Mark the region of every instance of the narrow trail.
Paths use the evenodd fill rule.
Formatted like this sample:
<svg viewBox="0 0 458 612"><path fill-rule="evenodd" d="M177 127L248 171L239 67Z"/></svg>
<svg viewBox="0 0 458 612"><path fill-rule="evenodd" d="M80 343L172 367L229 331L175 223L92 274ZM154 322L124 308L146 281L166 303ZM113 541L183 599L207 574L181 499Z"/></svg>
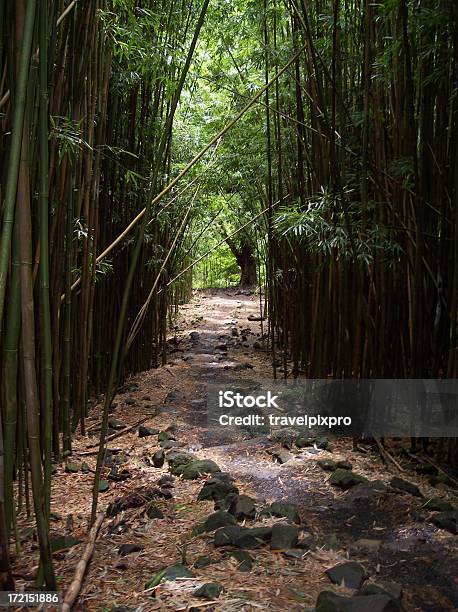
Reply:
<svg viewBox="0 0 458 612"><path fill-rule="evenodd" d="M421 507L428 498L439 497L457 504L457 490L432 488L427 477L412 473L402 475L383 463L375 452L355 452L349 440L331 440L328 451L314 446L297 449L285 438L280 441L240 434L222 443L207 436L207 382L214 381L230 384L231 380L253 381L271 377L271 357L264 347L262 322L248 320L259 315L258 297L247 293L223 290L196 294L191 304L183 306L174 335L168 340L169 365L143 373L128 381L119 391L114 403L111 425L107 459L103 477L107 490L100 495L100 507L122 501L125 509L106 518L96 544L94 556L75 610L206 610L311 610L320 591L333 587L339 593L351 595L355 590L332 584L324 571L349 558L362 564L371 583L397 582L403 590L403 607L410 611L455 610L458 606L458 569L456 537L430 524L431 513ZM167 483L168 461L161 465L161 448L166 452L192 452L201 460L212 460L233 478L240 492L255 499L257 511L276 500L295 505L301 517L301 547L273 552L266 546L247 551L251 558L252 570L244 573L228 547L214 547L212 533L197 535L192 530L215 510L211 501L196 501L206 477L189 480L179 477ZM53 496L53 536L63 535L85 541L87 527L100 409L97 402L88 421L88 437L76 439L72 459L73 473L57 467ZM329 485L329 473L316 463L322 460L350 462L354 471L370 480L345 492ZM67 585L84 545L76 543L54 553L59 574ZM185 561L193 575L146 589L145 585L162 567ZM196 587L215 579L225 587L224 593L212 603L193 597ZM421 499L387 486L392 476L401 476L416 483L426 499ZM245 520L246 526L272 526L278 519L257 516L255 520ZM141 426L151 428L141 438L136 428L122 435L122 429L150 416ZM210 556L212 564L199 568L193 564L202 556ZM24 549L36 554L34 539L24 537ZM288 453L284 465L275 460L275 453ZM133 545L129 554L119 553L125 544ZM23 581L30 579L24 557Z"/></svg>

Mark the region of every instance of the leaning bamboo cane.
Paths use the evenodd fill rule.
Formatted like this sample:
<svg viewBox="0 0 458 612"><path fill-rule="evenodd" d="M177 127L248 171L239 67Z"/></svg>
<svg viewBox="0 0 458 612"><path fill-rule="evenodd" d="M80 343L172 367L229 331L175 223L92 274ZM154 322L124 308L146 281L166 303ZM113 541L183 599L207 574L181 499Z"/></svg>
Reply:
<svg viewBox="0 0 458 612"><path fill-rule="evenodd" d="M100 512L90 531L85 550L81 559L76 566L74 577L65 595L62 607L62 612L70 612L75 601L80 591L82 583L88 564L93 552L97 535L106 513Z"/></svg>

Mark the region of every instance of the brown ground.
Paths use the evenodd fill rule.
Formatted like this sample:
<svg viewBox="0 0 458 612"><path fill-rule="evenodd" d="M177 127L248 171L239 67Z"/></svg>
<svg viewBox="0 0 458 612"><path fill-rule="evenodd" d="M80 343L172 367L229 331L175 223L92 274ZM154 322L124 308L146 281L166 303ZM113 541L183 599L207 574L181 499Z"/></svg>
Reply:
<svg viewBox="0 0 458 612"><path fill-rule="evenodd" d="M201 609L206 610L313 610L318 592L331 586L324 570L347 558L349 545L359 538L380 539L383 543L378 552L361 553L355 558L364 565L372 581L395 580L403 586L405 610L441 611L458 609L458 566L456 537L432 526L418 499L395 491L372 499L355 500L326 483L329 475L316 465L317 458L345 458L351 461L355 471L373 480L389 481L392 476L400 475L392 464L384 465L378 454L354 452L350 440L333 441L333 452L304 449L284 466L274 462L269 451L280 446L267 439L238 436L221 444L206 437L206 406L192 400L205 399L207 381L239 379L270 378L270 358L263 348L260 323L247 321L248 314L259 314L258 297L230 291L197 293L191 304L182 308L176 337L170 339L169 366L146 372L130 380L115 400L117 406L113 416L130 426L151 414L144 424L162 431L171 428L185 451L195 452L200 458L212 459L235 478L239 491L256 497L259 506L277 499L298 504L306 531L312 534L316 545L301 560L265 549L250 551L255 560L251 573L240 572L234 559L212 545L212 535L195 537L190 533L197 522L213 512L213 503L195 501L203 481L174 480L173 499L157 502L166 518L150 520L143 515L144 508L131 509L113 519L106 518L101 528L94 553L75 611L106 611L122 605L136 611ZM60 587L64 592L84 548L91 503L92 473L67 474L60 465L53 482L53 534L68 534L84 542L54 556ZM142 486L153 486L168 468L155 469L149 460L158 448L157 436L139 438L136 429L109 442L108 448L125 455L124 465L133 476L122 482L110 482L110 489L98 497L100 510L119 497ZM76 438L72 461L95 467L94 446L97 442L100 404L95 405L88 420L88 436ZM31 588L36 568L37 546L33 536L24 532L23 555L14 561L18 588ZM145 584L161 567L180 562L183 555L196 577L162 583L155 590L145 590ZM456 504L458 497L452 489L438 490L428 485L427 479L410 473L401 476L419 485L425 496L441 496ZM207 602L192 596L196 587L214 579L226 587L218 601ZM219 558L218 563L197 571L191 568L196 558L203 554ZM117 552L121 543L141 543L143 551L120 558ZM128 530L120 535L109 535L109 528L125 519ZM248 329L245 341L230 334L233 327ZM23 530L32 523L21 517L18 527ZM199 341L192 343L188 334L198 331ZM216 347L224 342L229 344L227 352ZM343 587L333 587L339 592L351 594ZM129 405L125 400L135 400L135 405ZM271 524L265 520L253 524ZM252 348L255 341L261 348Z"/></svg>

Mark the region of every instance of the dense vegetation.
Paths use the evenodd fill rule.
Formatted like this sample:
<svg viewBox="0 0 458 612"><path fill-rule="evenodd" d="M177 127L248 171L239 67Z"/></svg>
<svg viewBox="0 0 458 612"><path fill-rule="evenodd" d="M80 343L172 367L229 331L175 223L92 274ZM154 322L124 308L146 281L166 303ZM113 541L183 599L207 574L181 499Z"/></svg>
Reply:
<svg viewBox="0 0 458 612"><path fill-rule="evenodd" d="M0 5L0 185L2 217L0 255L0 353L4 475L0 500L2 570L8 583L8 542L15 531L16 513L31 512L31 498L38 528L44 582L51 589L55 584L47 535L52 465L70 455L72 437L77 428L84 436L89 396L106 393L102 440L114 391L125 375L165 363L167 326L177 305L188 299L193 286L260 283L266 297L273 364L284 361L284 375L319 377L456 377L458 370L458 10L454 0L386 0L376 5L368 0L288 0L107 1L9 0ZM458 447L454 439L442 447L443 458L458 465ZM95 513L103 447L101 443L94 495Z"/></svg>

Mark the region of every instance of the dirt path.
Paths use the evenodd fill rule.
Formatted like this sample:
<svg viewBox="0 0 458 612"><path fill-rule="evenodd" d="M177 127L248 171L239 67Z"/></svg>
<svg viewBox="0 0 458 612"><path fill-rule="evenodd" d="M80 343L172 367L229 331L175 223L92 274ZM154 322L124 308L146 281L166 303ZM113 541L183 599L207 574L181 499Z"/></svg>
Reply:
<svg viewBox="0 0 458 612"><path fill-rule="evenodd" d="M109 441L110 456L103 475L109 489L99 496L102 507L135 493L144 500L105 520L76 610L207 610L312 610L319 592L331 588L349 596L355 591L332 584L324 571L350 558L363 564L370 582L396 581L404 591L402 602L406 610L440 611L458 609L458 570L456 537L430 524L431 513L421 508L425 501L382 485L380 490L362 484L345 493L328 484L329 473L320 468L316 460L350 461L354 471L372 481L386 483L398 473L382 463L377 453L354 452L349 440L332 441L332 452L311 446L303 449L291 448L290 459L281 466L271 454L282 449L280 444L267 438L238 437L223 444L207 439L206 383L217 380L230 384L235 372L238 379L252 380L270 377L270 358L263 344L262 323L247 319L260 314L257 297L229 291L199 293L190 305L183 306L175 335L169 342L169 366L141 374L128 382L115 398L112 427L130 426L151 414L143 425L164 432L162 444L213 461L233 478L240 492L254 497L258 511L275 500L295 504L300 514L303 548L274 552L266 546L247 551L254 562L251 571L244 573L228 547L213 547L213 534L194 535L193 528L213 512L213 502L196 500L206 478L194 480L175 478L172 487L162 488L156 483L169 472L167 462L162 467L154 468L155 454L160 448L157 434L140 438L136 429ZM72 459L77 473L66 473L61 466L56 473L53 498L53 534L85 539L95 458L93 453L101 408L96 404L88 421L89 437L77 439ZM82 550L82 543L54 553L62 584L68 583ZM163 567L185 561L194 576L160 583L159 587L146 589L145 584ZM36 569L30 569L30 559L36 557L36 545L31 534L23 536L25 556L16 562L18 579L27 585ZM457 505L456 491L444 487L440 491L429 484L427 477L409 474L402 476L418 484L426 498L439 496ZM197 586L216 580L224 586L225 592L212 603L193 596ZM147 497L154 488L154 506L164 518L147 517ZM246 522L246 526L270 526L281 519L259 518ZM199 556L210 556L215 562L199 570L194 565ZM140 549L125 556L118 555L120 545L133 544Z"/></svg>

